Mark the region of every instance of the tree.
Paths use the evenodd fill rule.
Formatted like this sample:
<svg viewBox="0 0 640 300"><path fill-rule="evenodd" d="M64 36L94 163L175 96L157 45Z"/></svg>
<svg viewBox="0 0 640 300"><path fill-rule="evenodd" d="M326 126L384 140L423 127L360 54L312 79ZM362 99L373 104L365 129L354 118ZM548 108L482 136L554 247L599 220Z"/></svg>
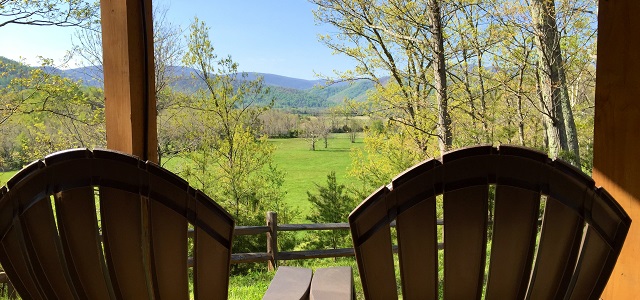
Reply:
<svg viewBox="0 0 640 300"><path fill-rule="evenodd" d="M65 27L74 26L89 26L89 24L97 14L99 6L99 2L94 2L79 0L46 0L30 1L0 0L0 27L12 24L43 26L61 26Z"/></svg>
<svg viewBox="0 0 640 300"><path fill-rule="evenodd" d="M2 153L5 157L4 161L10 164L12 168L19 167L23 164L42 157L52 152L75 147L104 147L106 143L104 127L104 112L103 97L101 91L91 88L83 87L81 83L46 72L43 68L31 68L28 72L12 79L6 87L0 89L0 129L4 133L0 139L3 147Z"/></svg>
<svg viewBox="0 0 640 300"><path fill-rule="evenodd" d="M321 41L331 49L354 59L358 64L355 69L341 74L343 80L368 79L375 83L378 92L370 98L375 102L374 111L382 117L400 125L415 143L414 147L425 156L433 155L431 148L435 142L440 152L448 150L452 146L453 137L447 92L447 67L444 46L443 3L437 0L423 1L407 1L403 0L389 1L363 0L354 1L332 0L311 0L319 7L314 13L317 20L332 25L340 31L338 35L321 37ZM388 83L379 73L390 76Z"/></svg>
<svg viewBox="0 0 640 300"><path fill-rule="evenodd" d="M302 124L302 132L304 137L310 144L310 150L315 152L316 148L316 142L320 140L320 139L324 139L325 143L325 148L329 147L328 146L328 136L330 132L330 127L324 117L312 117Z"/></svg>
<svg viewBox="0 0 640 300"><path fill-rule="evenodd" d="M267 94L260 79L250 82L244 74L238 76L238 65L229 57L219 58L216 53L209 37L209 28L196 18L190 27L190 33L187 40L188 48L182 63L195 69L194 77L202 82L205 88L199 91L182 104L176 119L181 122L186 138L197 141L192 150L184 154L194 163L185 171L190 179L233 214L238 223L250 225L262 223L264 217L265 199L273 199L279 192L273 182L278 180L283 174L275 172L275 168L268 168L271 164L274 147L266 142L266 136L259 136L259 115L269 107L257 107L253 103Z"/></svg>
<svg viewBox="0 0 640 300"><path fill-rule="evenodd" d="M357 119L354 118L348 121L348 129L350 141L351 143L355 143L356 141L357 133L363 131L363 127L361 122Z"/></svg>
<svg viewBox="0 0 640 300"><path fill-rule="evenodd" d="M263 132L270 137L278 137L282 138L295 137L297 136L298 116L284 111L275 109L272 109L267 111L260 115L260 119L262 124Z"/></svg>
<svg viewBox="0 0 640 300"><path fill-rule="evenodd" d="M316 185L319 194L314 194L307 192L309 202L312 204L312 211L308 219L313 223L333 223L346 222L349 214L356 204L354 198L348 195L344 185L337 183L335 172L332 171L327 177L327 186ZM351 243L348 232L342 231L315 231L311 234L313 239L311 243L315 249L328 247L332 249L336 249L340 247L348 247Z"/></svg>
<svg viewBox="0 0 640 300"><path fill-rule="evenodd" d="M365 199L373 191L381 186L386 184L399 173L414 165L424 159L421 152L415 150L412 146L413 142L412 138L402 132L402 128L396 124L393 123L382 126L381 122L375 121L369 130L365 131L364 144L364 149L358 149L352 152L352 161L349 172L349 175L353 177L358 181L359 185L354 188L355 197L359 199Z"/></svg>
<svg viewBox="0 0 640 300"><path fill-rule="evenodd" d="M335 130L337 126L337 122L334 120L338 117L342 117L344 121L342 128L343 132L348 132L350 139L351 143L355 143L356 137L357 132L361 132L363 128L361 122L354 118L361 114L362 107L361 103L359 103L352 99L345 98L342 104L335 106L330 109L332 120L332 130Z"/></svg>
<svg viewBox="0 0 640 300"><path fill-rule="evenodd" d="M565 152L565 156L573 165L580 166L579 146L577 132L569 97L564 64L565 64L560 43L561 36L557 26L555 0L533 0L530 4L532 12L532 20L538 52L538 57L540 72L540 82L542 99L545 106L549 108L550 114L546 116L547 136L549 140L549 148L551 156L558 156Z"/></svg>

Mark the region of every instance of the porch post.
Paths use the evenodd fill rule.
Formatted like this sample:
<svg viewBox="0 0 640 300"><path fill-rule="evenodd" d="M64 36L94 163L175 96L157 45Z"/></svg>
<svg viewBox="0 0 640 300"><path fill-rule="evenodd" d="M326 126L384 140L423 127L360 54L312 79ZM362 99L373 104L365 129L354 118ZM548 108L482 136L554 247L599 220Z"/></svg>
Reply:
<svg viewBox="0 0 640 300"><path fill-rule="evenodd" d="M593 176L597 184L606 188L623 207L632 219L632 224L618 261L602 297L604 299L636 299L640 293L640 140L640 41L637 37L640 33L640 1L634 0L599 1L598 49L595 112L594 158Z"/></svg>
<svg viewBox="0 0 640 300"><path fill-rule="evenodd" d="M101 0L104 83L107 144L108 148L132 154L146 160L157 162L157 134L153 46L152 9L152 0Z"/></svg>

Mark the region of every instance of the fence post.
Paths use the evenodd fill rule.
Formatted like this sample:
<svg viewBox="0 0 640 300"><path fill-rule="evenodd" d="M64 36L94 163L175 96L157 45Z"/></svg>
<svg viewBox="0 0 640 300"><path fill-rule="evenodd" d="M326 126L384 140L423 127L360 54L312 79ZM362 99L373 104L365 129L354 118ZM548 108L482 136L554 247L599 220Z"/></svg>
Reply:
<svg viewBox="0 0 640 300"><path fill-rule="evenodd" d="M278 253L277 234L278 236L277 229L277 212L268 211L266 215L266 220L267 226L271 229L267 233L267 252L270 256L270 259L268 263L268 270L271 271L275 270L277 267L277 259Z"/></svg>

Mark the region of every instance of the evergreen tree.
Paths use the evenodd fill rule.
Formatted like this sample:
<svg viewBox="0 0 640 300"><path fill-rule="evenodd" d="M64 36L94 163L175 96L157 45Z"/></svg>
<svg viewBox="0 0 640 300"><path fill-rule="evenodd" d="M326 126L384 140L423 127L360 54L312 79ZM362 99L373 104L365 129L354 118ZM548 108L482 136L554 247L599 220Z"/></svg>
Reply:
<svg viewBox="0 0 640 300"><path fill-rule="evenodd" d="M312 211L308 219L314 223L332 223L347 222L348 215L355 206L356 202L346 191L344 185L337 183L335 172L333 170L327 177L327 186L316 185L318 189L318 194L313 194L307 191L308 199L312 205ZM314 249L328 248L336 249L340 247L348 247L351 243L348 231L316 231L311 233L313 237L312 244Z"/></svg>

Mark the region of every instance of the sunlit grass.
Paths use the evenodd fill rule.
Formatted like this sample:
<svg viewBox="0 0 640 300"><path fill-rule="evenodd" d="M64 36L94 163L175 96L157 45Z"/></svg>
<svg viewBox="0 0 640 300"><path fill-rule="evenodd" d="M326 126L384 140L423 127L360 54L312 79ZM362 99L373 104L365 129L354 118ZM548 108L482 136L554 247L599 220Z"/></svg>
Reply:
<svg viewBox="0 0 640 300"><path fill-rule="evenodd" d="M16 169L15 171L1 172L0 173L0 186L2 186L6 185L7 181L18 172Z"/></svg>
<svg viewBox="0 0 640 300"><path fill-rule="evenodd" d="M285 202L299 209L302 216L306 216L310 212L311 206L307 196L307 190L313 193L317 192L316 184L326 185L327 176L331 171L335 172L338 183L348 185L355 180L348 176L348 171L351 166L351 149L356 148L362 148L364 145L360 136L355 143L351 143L348 134L331 134L326 149L322 140L317 143L315 152L310 150L310 143L306 140L301 138L293 139L272 139L268 142L275 144L274 162L280 170L285 172L284 190L286 191Z"/></svg>

